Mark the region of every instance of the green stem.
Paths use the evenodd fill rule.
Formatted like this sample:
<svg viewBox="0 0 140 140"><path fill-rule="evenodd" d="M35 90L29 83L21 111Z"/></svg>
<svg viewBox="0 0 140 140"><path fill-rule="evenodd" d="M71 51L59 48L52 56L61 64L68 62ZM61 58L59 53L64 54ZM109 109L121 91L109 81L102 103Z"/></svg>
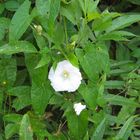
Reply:
<svg viewBox="0 0 140 140"><path fill-rule="evenodd" d="M66 42L66 46L68 44L68 40L67 29L66 20L64 16L64 29Z"/></svg>

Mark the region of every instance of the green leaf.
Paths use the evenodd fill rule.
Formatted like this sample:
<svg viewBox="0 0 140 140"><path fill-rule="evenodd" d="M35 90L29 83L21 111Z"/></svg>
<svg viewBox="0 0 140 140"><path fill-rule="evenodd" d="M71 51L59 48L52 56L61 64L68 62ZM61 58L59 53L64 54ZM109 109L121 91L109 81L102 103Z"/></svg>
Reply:
<svg viewBox="0 0 140 140"><path fill-rule="evenodd" d="M110 32L106 34L102 35L101 35L97 38L100 40L108 40L121 41L128 41L127 37L128 38L129 37L133 37L137 36L132 33L125 31L112 31L114 32Z"/></svg>
<svg viewBox="0 0 140 140"><path fill-rule="evenodd" d="M110 81L106 81L105 84L105 88L108 89L123 89L125 84L125 82L124 81L112 80L108 80Z"/></svg>
<svg viewBox="0 0 140 140"><path fill-rule="evenodd" d="M37 137L39 140L44 140L46 136L48 136L49 133L47 131L45 127L46 127L46 123L45 125L44 120L38 120L38 118L30 118L31 125L34 133Z"/></svg>
<svg viewBox="0 0 140 140"><path fill-rule="evenodd" d="M60 0L55 1L57 0L51 0L50 5L50 9L49 13L50 11L49 15L49 19L51 22L52 23L53 23L58 15L60 7Z"/></svg>
<svg viewBox="0 0 140 140"><path fill-rule="evenodd" d="M50 85L48 83L44 82L42 82L42 85L39 85L37 82L36 84L33 80L31 92L31 98L33 107L36 113L37 114L38 114L42 115L44 112L47 106L52 93L52 91L50 89ZM41 66L40 70L42 68Z"/></svg>
<svg viewBox="0 0 140 140"><path fill-rule="evenodd" d="M50 6L50 1L48 0L36 0L36 5L37 9L41 15L47 15L47 12L49 12Z"/></svg>
<svg viewBox="0 0 140 140"><path fill-rule="evenodd" d="M32 105L37 115L41 114L41 116L44 112L45 108L46 108L50 98L53 92L47 79L48 69L48 65L45 65L36 69L35 68L38 63L40 59L40 56L36 55L33 55L29 54L31 55L26 55L25 59L27 68L30 74L30 76L32 80L31 95Z"/></svg>
<svg viewBox="0 0 140 140"><path fill-rule="evenodd" d="M72 112L68 111L66 115L68 123L68 126L70 133L71 138L75 140L79 140L83 139L83 138L85 135L87 131L87 126L88 122L87 117L88 119L88 115L86 111L82 111L80 115L81 116L78 116L74 113L76 112Z"/></svg>
<svg viewBox="0 0 140 140"><path fill-rule="evenodd" d="M140 58L140 48L137 48L133 50L132 55L137 58Z"/></svg>
<svg viewBox="0 0 140 140"><path fill-rule="evenodd" d="M105 10L105 12L104 10L102 14L101 12L100 18L95 19L93 22L92 27L94 31L103 31L112 25L112 18L116 18L116 17L120 16L120 13L115 12L111 12L111 13L107 10Z"/></svg>
<svg viewBox="0 0 140 140"><path fill-rule="evenodd" d="M60 45L64 42L64 30L62 25L58 23L57 23L54 31L53 38L53 42L57 45L59 46ZM60 34L61 32L61 36Z"/></svg>
<svg viewBox="0 0 140 140"><path fill-rule="evenodd" d="M12 114L8 114L4 115L3 120L4 118L5 123L6 122L19 123L22 119L22 115L14 113L10 113Z"/></svg>
<svg viewBox="0 0 140 140"><path fill-rule="evenodd" d="M17 72L16 60L13 58L5 58L4 60L4 58L0 60L0 82L3 83L4 82L6 87L9 87L13 85L16 79L16 70Z"/></svg>
<svg viewBox="0 0 140 140"><path fill-rule="evenodd" d="M36 39L36 42L40 50L44 49L45 47L46 49L47 43L44 37L40 35L35 31L33 31L34 38Z"/></svg>
<svg viewBox="0 0 140 140"><path fill-rule="evenodd" d="M111 65L111 68L117 68L117 67L125 65L133 62L134 61L128 60L123 60L125 61L121 60L123 61L114 61L116 62L113 61Z"/></svg>
<svg viewBox="0 0 140 140"><path fill-rule="evenodd" d="M126 0L132 3L133 4L140 5L140 1L138 0Z"/></svg>
<svg viewBox="0 0 140 140"><path fill-rule="evenodd" d="M19 7L19 3L15 0L8 0L10 1L6 1L5 4L5 8L10 11L16 11Z"/></svg>
<svg viewBox="0 0 140 140"><path fill-rule="evenodd" d="M93 134L92 138L90 139L93 140L102 140L103 138L104 133L105 131L106 123L106 119L105 117L97 127L94 133Z"/></svg>
<svg viewBox="0 0 140 140"><path fill-rule="evenodd" d="M136 22L140 21L140 15L138 14L126 14L122 16L117 18L112 21L112 25L107 28L106 31L109 32L120 29L127 27Z"/></svg>
<svg viewBox="0 0 140 140"><path fill-rule="evenodd" d="M135 116L131 116L125 123L121 129L120 130L118 134L116 135L115 140L120 140L120 139L124 140L128 140L128 138L131 134L132 129L134 124L133 124Z"/></svg>
<svg viewBox="0 0 140 140"><path fill-rule="evenodd" d="M83 140L89 140L89 136L88 131Z"/></svg>
<svg viewBox="0 0 140 140"><path fill-rule="evenodd" d="M136 79L132 82L129 84L133 89L135 89L140 90L140 78Z"/></svg>
<svg viewBox="0 0 140 140"><path fill-rule="evenodd" d="M77 58L74 53L69 53L68 58L69 60L74 66L79 67L78 59Z"/></svg>
<svg viewBox="0 0 140 140"><path fill-rule="evenodd" d="M2 14L5 8L4 4L2 3L0 3L0 14Z"/></svg>
<svg viewBox="0 0 140 140"><path fill-rule="evenodd" d="M119 61L130 60L130 52L129 48L128 48L124 45L122 43L118 43L120 44L117 44L116 49L116 59Z"/></svg>
<svg viewBox="0 0 140 140"><path fill-rule="evenodd" d="M88 25L84 23L86 21L83 21L82 26L79 31L78 34L78 41L77 41L80 45L85 46L85 43L88 47L88 43L87 42L89 41L89 37L94 43L96 39L95 40L95 36L94 36L92 31Z"/></svg>
<svg viewBox="0 0 140 140"><path fill-rule="evenodd" d="M8 30L10 22L10 19L3 17L1 17L0 20L0 39L1 41L4 37L6 32L6 30Z"/></svg>
<svg viewBox="0 0 140 140"><path fill-rule="evenodd" d="M3 133L0 133L0 140L4 140L3 137Z"/></svg>
<svg viewBox="0 0 140 140"><path fill-rule="evenodd" d="M49 54L42 54L42 56L40 60L35 68L39 68L44 66L45 65L49 64L50 60L50 58Z"/></svg>
<svg viewBox="0 0 140 140"><path fill-rule="evenodd" d="M112 75L116 75L114 76L119 75L130 72L130 70L128 69L114 69L112 70L111 70L109 74Z"/></svg>
<svg viewBox="0 0 140 140"><path fill-rule="evenodd" d="M106 101L114 105L123 105L121 106L125 105L132 106L136 107L140 105L139 104L132 100L124 97L122 96L116 95L108 94L104 96L105 101Z"/></svg>
<svg viewBox="0 0 140 140"><path fill-rule="evenodd" d="M33 134L30 122L28 114L25 114L22 119L21 121L19 133L19 140L33 140Z"/></svg>
<svg viewBox="0 0 140 140"><path fill-rule="evenodd" d="M86 85L82 84L78 90L78 91L82 96L84 100L89 107L93 109L95 109L97 105L97 100L96 102L97 98L97 92L98 94L96 87L95 87L92 85Z"/></svg>
<svg viewBox="0 0 140 140"><path fill-rule="evenodd" d="M81 49L76 49L76 54L78 58L83 69L87 75L90 80L93 81L97 80L100 73L104 72L107 73L109 72L109 64L110 66L109 59L108 50L107 50L105 45L101 44L100 43L95 45L95 44L88 43L85 48L85 52Z"/></svg>
<svg viewBox="0 0 140 140"><path fill-rule="evenodd" d="M27 77L27 73L28 74L26 69L22 69L24 70L17 71L16 81L15 82L15 86L19 86L23 84L24 84L25 81Z"/></svg>
<svg viewBox="0 0 140 140"><path fill-rule="evenodd" d="M126 105L122 106L122 107L117 116L116 121L117 126L121 126L120 125L125 123L128 118L133 114L134 114L136 107L132 106L126 106L128 105L124 106Z"/></svg>
<svg viewBox="0 0 140 140"><path fill-rule="evenodd" d="M17 111L18 111L31 104L30 90L31 90L29 86L17 86L19 87L14 87L8 90L8 94L14 96L18 97L15 99L14 99L12 107L13 106L16 110Z"/></svg>
<svg viewBox="0 0 140 140"><path fill-rule="evenodd" d="M59 133L57 136L53 135L49 135L48 138L50 140L67 140L67 138L63 135L65 134Z"/></svg>
<svg viewBox="0 0 140 140"><path fill-rule="evenodd" d="M82 12L80 8L79 7L79 2L77 1L71 1L70 4L66 5L61 7L61 12L60 10L61 15L65 16L67 19L75 25L79 22L80 22L80 17L82 17Z"/></svg>
<svg viewBox="0 0 140 140"><path fill-rule="evenodd" d="M14 134L18 134L19 129L19 125L18 124L14 124L10 123L11 124L6 125L5 130L5 135L6 139L7 139L11 138Z"/></svg>
<svg viewBox="0 0 140 140"><path fill-rule="evenodd" d="M61 14L64 16L70 21L74 24L76 24L76 21L71 12L71 11L68 10L68 8L65 8L61 7Z"/></svg>
<svg viewBox="0 0 140 140"><path fill-rule="evenodd" d="M36 53L37 51L34 46L30 43L26 41L19 41L12 44L6 44L0 47L0 54L4 54L9 55L22 52L27 53Z"/></svg>
<svg viewBox="0 0 140 140"><path fill-rule="evenodd" d="M97 6L99 2L99 0L95 0L95 1L88 0L86 4L87 6L87 20L90 21L92 20L100 17L100 14L97 9Z"/></svg>
<svg viewBox="0 0 140 140"><path fill-rule="evenodd" d="M83 10L85 18L87 15L87 20L90 21L98 17L100 17L100 15L97 11L97 6L99 2L99 0L94 0L96 1L87 0L85 3L85 0L79 0L79 4L80 4L82 10Z"/></svg>
<svg viewBox="0 0 140 140"><path fill-rule="evenodd" d="M3 93L4 92L0 91L0 112L3 112L3 107L2 109L3 105L3 98L4 100L3 96L4 98Z"/></svg>
<svg viewBox="0 0 140 140"><path fill-rule="evenodd" d="M84 12L84 14L85 16L87 11L86 2L85 4L84 0L78 0L79 3L83 12Z"/></svg>
<svg viewBox="0 0 140 140"><path fill-rule="evenodd" d="M9 30L9 40L11 41L15 41L21 38L21 37L28 27L29 26L32 19L30 15L29 16L29 11L31 2L28 1L30 0L25 0L25 1L19 8L14 15L11 21L10 27Z"/></svg>
<svg viewBox="0 0 140 140"><path fill-rule="evenodd" d="M55 27L53 26L56 24L54 24L57 17L59 13L60 7L60 0L51 0L50 3L49 18L47 22L47 27L48 25L47 30L49 31L47 31L50 37L51 35L51 38L54 34Z"/></svg>

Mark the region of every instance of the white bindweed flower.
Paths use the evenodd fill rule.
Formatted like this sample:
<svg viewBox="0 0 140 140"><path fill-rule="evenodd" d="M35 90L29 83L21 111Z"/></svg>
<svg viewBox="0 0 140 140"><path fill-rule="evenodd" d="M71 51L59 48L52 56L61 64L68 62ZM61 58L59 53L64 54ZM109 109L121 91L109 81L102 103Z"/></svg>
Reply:
<svg viewBox="0 0 140 140"><path fill-rule="evenodd" d="M75 103L74 105L74 109L77 115L80 115L81 111L85 109L86 107L86 105L82 105L81 103Z"/></svg>
<svg viewBox="0 0 140 140"><path fill-rule="evenodd" d="M80 72L78 68L74 66L67 60L62 60L64 61L59 62L57 65L56 69L54 70L52 66L49 72L49 76L48 77L51 82L51 84L55 91L64 91L73 92L77 90L81 83L82 77Z"/></svg>

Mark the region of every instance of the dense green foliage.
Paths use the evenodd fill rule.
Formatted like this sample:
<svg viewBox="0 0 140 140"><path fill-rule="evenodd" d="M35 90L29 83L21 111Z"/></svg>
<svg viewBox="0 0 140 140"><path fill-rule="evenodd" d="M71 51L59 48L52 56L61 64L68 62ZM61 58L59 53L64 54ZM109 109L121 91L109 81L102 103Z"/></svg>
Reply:
<svg viewBox="0 0 140 140"><path fill-rule="evenodd" d="M0 0L0 140L74 140L139 140L140 138L140 48L140 1L138 0L76 0ZM48 72L53 64L55 68L57 63L65 59L69 60L74 66L79 67L83 78L82 83L77 91L72 93L64 92L57 92L52 88L48 79ZM79 116L77 116L72 105L77 102L81 102L86 105L86 109L83 110Z"/></svg>

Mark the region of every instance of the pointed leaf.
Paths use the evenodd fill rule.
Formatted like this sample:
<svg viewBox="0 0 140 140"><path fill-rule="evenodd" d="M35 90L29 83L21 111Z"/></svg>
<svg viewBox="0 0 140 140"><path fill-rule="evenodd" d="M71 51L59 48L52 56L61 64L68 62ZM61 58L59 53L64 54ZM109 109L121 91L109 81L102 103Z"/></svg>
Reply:
<svg viewBox="0 0 140 140"><path fill-rule="evenodd" d="M113 20L112 25L107 28L106 31L109 32L120 29L127 27L136 22L140 21L140 15L138 14L126 14Z"/></svg>
<svg viewBox="0 0 140 140"><path fill-rule="evenodd" d="M18 134L19 129L19 125L18 124L14 124L10 123L11 124L6 125L5 130L5 135L6 139L8 139L14 135L14 134Z"/></svg>
<svg viewBox="0 0 140 140"><path fill-rule="evenodd" d="M37 68L35 68L38 63L40 59L40 56L38 55L33 55L29 54L31 55L26 55L25 59L27 68L30 74L31 79L32 79L31 96L32 105L36 113L36 114L41 115L44 113L45 109L47 106L50 98L53 92L51 88L48 79L47 81L48 69L48 65L45 65L41 67Z"/></svg>
<svg viewBox="0 0 140 140"><path fill-rule="evenodd" d="M50 5L50 1L48 0L36 0L36 5L37 9L41 15L47 15L47 12L49 12Z"/></svg>
<svg viewBox="0 0 140 140"><path fill-rule="evenodd" d="M30 0L25 0L25 1L19 8L14 15L11 21L11 22L9 30L9 39L10 41L14 41L20 39L20 38L26 30L30 24L30 23L32 19L30 15L29 16L29 11L31 2L28 1Z"/></svg>
<svg viewBox="0 0 140 140"><path fill-rule="evenodd" d="M115 140L120 140L120 139L124 140L128 140L128 138L131 134L132 129L133 127L133 123L135 116L131 116L125 123L122 128L121 128L119 132L115 138Z"/></svg>
<svg viewBox="0 0 140 140"><path fill-rule="evenodd" d="M19 133L20 138L18 139L23 140L33 140L33 134L30 122L29 117L27 114L25 114L22 119L21 121Z"/></svg>
<svg viewBox="0 0 140 140"><path fill-rule="evenodd" d="M67 112L66 117L67 117L68 125L68 126L70 133L72 139L79 140L83 139L83 138L85 135L87 131L87 126L88 122L87 117L88 119L88 115L86 111L82 111L84 112L81 112L80 116L78 116L74 113L76 112Z"/></svg>
<svg viewBox="0 0 140 140"><path fill-rule="evenodd" d="M122 105L135 106L135 107L139 106L139 104L132 100L124 97L122 96L110 94L108 94L104 96L105 101L106 101L114 105Z"/></svg>
<svg viewBox="0 0 140 140"><path fill-rule="evenodd" d="M9 55L22 52L27 53L33 53L37 52L37 51L34 46L30 43L26 41L19 41L17 42L13 43L15 44L6 44L0 47L0 54L4 54Z"/></svg>
<svg viewBox="0 0 140 140"><path fill-rule="evenodd" d="M105 131L106 121L106 120L105 117L97 127L91 139L92 140L102 140L103 138L103 136Z"/></svg>
<svg viewBox="0 0 140 140"><path fill-rule="evenodd" d="M24 108L25 107L30 105L31 103L30 91L31 92L30 86L17 86L19 87L14 87L8 90L8 94L13 96L18 97L13 100L13 105L12 106L18 111Z"/></svg>

